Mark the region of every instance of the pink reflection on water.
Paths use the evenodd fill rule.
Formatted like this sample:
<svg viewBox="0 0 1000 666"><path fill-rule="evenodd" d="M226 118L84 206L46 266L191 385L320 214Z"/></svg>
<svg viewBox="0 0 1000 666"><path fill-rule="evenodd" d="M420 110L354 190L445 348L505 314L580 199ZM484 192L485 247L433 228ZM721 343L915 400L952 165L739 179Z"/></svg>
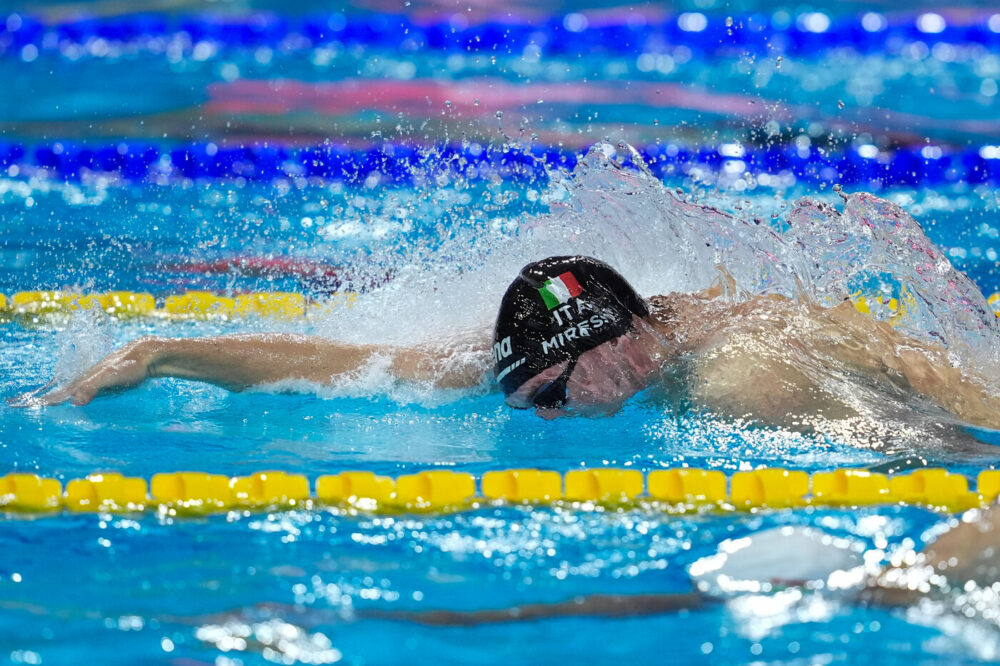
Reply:
<svg viewBox="0 0 1000 666"><path fill-rule="evenodd" d="M417 115L436 115L445 107L454 115L487 117L499 110L515 110L538 105L567 104L578 106L590 104L641 105L657 108L674 108L745 117L761 115L762 109L756 99L742 95L705 92L682 85L640 82L618 83L559 83L515 84L497 79L480 79L473 82L450 82L430 80L396 81L350 81L311 83L288 79L244 80L210 85L207 112L217 114L251 113L276 114L310 111L326 114L341 114L365 110L401 111ZM776 116L783 117L787 114L779 108ZM776 107L771 104L772 118Z"/></svg>

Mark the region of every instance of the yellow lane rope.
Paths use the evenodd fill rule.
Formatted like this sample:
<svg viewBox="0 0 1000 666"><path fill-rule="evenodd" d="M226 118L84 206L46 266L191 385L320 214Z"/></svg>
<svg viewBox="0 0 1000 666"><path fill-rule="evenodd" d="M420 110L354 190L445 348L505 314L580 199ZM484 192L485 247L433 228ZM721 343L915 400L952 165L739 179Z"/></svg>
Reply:
<svg viewBox="0 0 1000 666"><path fill-rule="evenodd" d="M896 325L907 313L916 309L916 299L909 290L902 288L900 298L890 297L879 294L866 296L860 291L853 293L850 297L856 309L863 314L872 314L876 312L886 313L891 324ZM996 292L987 298L987 304L999 318L1000 316L1000 292Z"/></svg>
<svg viewBox="0 0 1000 666"><path fill-rule="evenodd" d="M40 321L44 318L97 307L115 318L146 317L179 320L215 318L229 319L248 316L290 319L326 312L340 305L350 305L357 296L353 293L339 293L322 300L309 299L302 294L286 292L262 292L224 296L204 291L192 291L165 297L158 306L155 298L149 293L122 291L91 294L84 294L65 291L27 291L15 293L10 298L0 293L0 319L22 319Z"/></svg>
<svg viewBox="0 0 1000 666"><path fill-rule="evenodd" d="M226 296L204 291L191 291L164 297L159 304L152 294L141 292L119 291L89 294L64 291L23 291L8 297L0 293L0 321L21 320L40 322L48 318L98 307L110 316L121 319L143 317L173 320L208 319L229 319L247 317L290 319L325 313L341 305L351 305L356 297L356 293L338 293L324 299L312 299L298 293L286 292L259 292ZM912 304L912 296L904 295L903 303L896 299L878 296L867 298L859 292L851 295L852 302L860 312L870 314L873 308L886 308L892 323L902 317ZM989 305L1000 318L1000 291L986 299Z"/></svg>
<svg viewBox="0 0 1000 666"><path fill-rule="evenodd" d="M938 468L919 469L908 474L890 476L861 469L843 469L813 473L775 468L737 472L728 477L720 471L678 467L644 473L632 469L600 468L560 472L532 469L515 469L485 472L478 481L471 474L437 469L391 478L364 471L349 471L317 478L311 489L307 476L271 470L237 478L199 472L156 473L149 482L117 473L100 473L68 481L64 489L58 480L25 473L12 473L0 478L0 510L7 513L96 512L140 512L149 510L168 515L201 515L220 512L329 507L377 513L461 511L495 503L542 505L644 507L674 513L711 509L748 511L811 506L849 507L894 504L920 505L936 510L954 512L990 505L1000 494L1000 470L981 471L973 491L966 476Z"/></svg>

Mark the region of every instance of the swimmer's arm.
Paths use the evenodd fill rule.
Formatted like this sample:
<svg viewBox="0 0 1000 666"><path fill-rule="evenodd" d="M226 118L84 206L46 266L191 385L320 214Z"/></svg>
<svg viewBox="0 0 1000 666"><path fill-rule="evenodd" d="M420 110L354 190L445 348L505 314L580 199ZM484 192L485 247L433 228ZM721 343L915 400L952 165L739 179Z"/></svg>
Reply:
<svg viewBox="0 0 1000 666"><path fill-rule="evenodd" d="M237 392L253 386L288 380L302 380L315 383L328 383L336 376L358 370L379 354L388 359L390 373L402 380L431 382L441 388L460 388L478 385L482 381L484 364L477 349L471 348L464 354L427 348L406 348L376 345L359 345L336 342L313 336L274 334L249 334L201 338L173 339L154 337L141 338L125 346L98 363L70 384L26 404L52 405L69 400L78 405L87 404L98 394L124 390L138 386L147 378L170 377L202 381Z"/></svg>
<svg viewBox="0 0 1000 666"><path fill-rule="evenodd" d="M633 595L595 595L579 596L563 602L519 605L505 608L466 611L440 610L396 610L377 608L357 608L351 616L358 619L376 619L411 622L417 624L437 626L463 626L530 621L564 617L624 617L652 615L694 609L713 603L713 599L695 591L686 593ZM310 607L282 603L262 602L253 605L250 615L257 617L265 616L280 617L304 627L340 622L344 620L343 612L338 609ZM198 625L244 622L248 616L247 609L241 609L199 616L170 616L169 621L179 624Z"/></svg>

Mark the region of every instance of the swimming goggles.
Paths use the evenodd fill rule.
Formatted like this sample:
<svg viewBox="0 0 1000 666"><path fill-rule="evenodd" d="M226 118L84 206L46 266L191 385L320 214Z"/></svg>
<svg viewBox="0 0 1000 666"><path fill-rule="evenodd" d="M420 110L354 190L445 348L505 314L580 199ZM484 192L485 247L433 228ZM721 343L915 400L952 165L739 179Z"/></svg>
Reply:
<svg viewBox="0 0 1000 666"><path fill-rule="evenodd" d="M544 384L533 396L531 403L535 408L552 409L560 408L565 405L568 397L568 380L575 368L578 358L574 358L569 361L567 366L557 378Z"/></svg>

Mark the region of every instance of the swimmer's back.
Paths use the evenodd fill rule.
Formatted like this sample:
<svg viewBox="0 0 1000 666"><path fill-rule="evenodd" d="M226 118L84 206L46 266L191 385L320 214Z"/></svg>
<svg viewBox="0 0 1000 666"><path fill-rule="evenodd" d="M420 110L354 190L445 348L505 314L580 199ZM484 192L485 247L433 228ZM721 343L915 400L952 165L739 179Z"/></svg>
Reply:
<svg viewBox="0 0 1000 666"><path fill-rule="evenodd" d="M803 418L841 419L856 416L866 400L859 399L867 389L902 400L916 393L925 395L967 422L1000 429L1000 401L950 363L942 348L904 337L890 325L858 312L849 301L830 309L777 296L758 296L735 304L699 295L671 294L650 299L654 321L687 366L687 387L693 403L716 413L734 417L750 416L767 423L792 426Z"/></svg>

